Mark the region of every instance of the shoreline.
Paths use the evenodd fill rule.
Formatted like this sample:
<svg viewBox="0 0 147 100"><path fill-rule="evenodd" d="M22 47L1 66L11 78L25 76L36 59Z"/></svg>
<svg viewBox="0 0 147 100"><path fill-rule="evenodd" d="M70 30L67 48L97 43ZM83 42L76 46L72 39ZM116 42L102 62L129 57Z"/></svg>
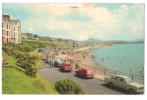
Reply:
<svg viewBox="0 0 147 100"><path fill-rule="evenodd" d="M112 46L114 45L107 45L101 44L103 45L99 45L92 47L87 47L87 49L85 48L86 49L81 49L81 47L79 51L74 53L74 60L78 59L79 61L80 59L80 67L92 69L91 70L95 72L93 73L100 75L109 76L116 73L119 74L130 76L131 76L132 78L132 74L127 73L118 71L108 68L105 66L99 63L96 63L94 58L93 60L91 53L92 55L92 51L96 49L107 48ZM133 75L133 76L135 79L139 79L140 81L140 76L136 75ZM86 57L83 57L83 53L85 56ZM142 81L142 78L141 79Z"/></svg>
<svg viewBox="0 0 147 100"><path fill-rule="evenodd" d="M97 45L99 46L91 47L87 47L86 49L86 46L83 50L83 48L80 48L80 50L75 52L74 57L75 60L79 60L80 62L80 67L89 68L93 69L91 68L94 67L96 68L94 69L98 69L99 68L108 70L112 71L112 70L107 68L103 65L95 62L94 60L95 56L92 55L92 51L96 49L107 48L107 47L111 47L113 45Z"/></svg>

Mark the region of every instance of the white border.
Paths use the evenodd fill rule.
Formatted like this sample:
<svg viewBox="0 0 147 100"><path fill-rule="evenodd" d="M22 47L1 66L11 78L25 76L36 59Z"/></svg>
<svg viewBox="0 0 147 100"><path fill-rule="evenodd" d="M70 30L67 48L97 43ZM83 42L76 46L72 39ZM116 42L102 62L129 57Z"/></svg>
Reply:
<svg viewBox="0 0 147 100"><path fill-rule="evenodd" d="M51 100L53 99L62 100L60 99L65 100L63 99L78 100L82 99L84 100L88 100L92 99L101 100L105 99L110 100L118 99L122 100L126 99L130 100L134 99L132 100L144 100L147 94L146 95L146 83L145 85L145 94L143 95L127 96L129 95L83 95L85 96L77 95L71 96L70 94L69 96L67 95L62 96L64 95L4 95L0 94L0 99L3 98L1 99L8 100L14 100L12 99L17 100L18 98L18 100L22 99L20 100L31 100L29 99L36 100L44 99ZM91 1L93 0L24 0L26 1L22 0L4 0L2 1L0 1L1 2L0 7L0 8L2 8L2 3L40 3L44 2L47 3L45 2L52 3L84 3L82 2L91 3L145 3L145 17L146 15L146 10L147 12L146 6L146 2L147 0L100 0L102 1L95 0ZM0 80L0 93L2 93L2 83ZM147 84L146 79L146 73L147 71L145 67L147 66L144 66L145 72L145 84L146 82ZM1 67L0 65L0 78L2 79ZM0 48L2 47L1 40L1 38L0 39ZM2 56L0 52L0 54L0 63ZM145 51L146 49L146 44L147 44L145 40ZM143 65L147 65L146 60L145 58L145 64ZM2 15L2 9L1 9L0 10L1 15ZM147 55L145 52L145 57L147 57ZM145 39L147 39L147 38L145 34ZM0 25L0 30L1 28L1 24ZM145 19L145 23L146 25L146 21ZM1 36L1 34L0 32L0 38ZM0 20L0 23L2 21ZM1 20L1 17L0 15L0 17ZM0 51L1 53L1 49Z"/></svg>

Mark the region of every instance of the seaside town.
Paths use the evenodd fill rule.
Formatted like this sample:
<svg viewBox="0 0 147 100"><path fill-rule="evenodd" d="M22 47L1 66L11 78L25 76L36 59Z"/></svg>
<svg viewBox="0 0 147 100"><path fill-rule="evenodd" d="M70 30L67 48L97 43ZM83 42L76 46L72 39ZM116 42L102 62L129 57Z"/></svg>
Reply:
<svg viewBox="0 0 147 100"><path fill-rule="evenodd" d="M109 68L104 64L108 62L115 59L119 65L123 66L124 61L118 61L116 60L121 59L117 56L113 56L101 57L96 54L96 50L110 49L118 45L127 45L136 44L141 45L144 41L141 40L137 41L115 40L105 40L105 41L92 38L89 38L83 41L78 40L61 38L61 37L43 36L36 33L30 32L26 32L22 31L23 27L27 27L22 22L22 20L18 19L13 16L9 14L3 14L2 17L2 90L3 94L109 94L115 94L119 95L126 94L144 94L144 70L140 69L139 73L134 74L131 68L126 71ZM90 5L86 4L83 6L86 7ZM55 35L52 33L53 36Z"/></svg>

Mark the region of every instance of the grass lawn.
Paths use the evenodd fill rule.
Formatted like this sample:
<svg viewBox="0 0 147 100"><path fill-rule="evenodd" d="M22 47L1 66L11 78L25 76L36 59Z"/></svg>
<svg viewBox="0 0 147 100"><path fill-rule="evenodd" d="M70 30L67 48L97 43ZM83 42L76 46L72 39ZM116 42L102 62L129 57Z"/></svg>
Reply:
<svg viewBox="0 0 147 100"><path fill-rule="evenodd" d="M14 59L7 55L8 54L3 53L3 57L6 57L9 66L7 66L3 67L2 72L2 93L5 94L57 94L56 90L54 89L52 84L51 84L46 80L39 76L38 76L34 78L27 75L26 75L20 67L16 65Z"/></svg>

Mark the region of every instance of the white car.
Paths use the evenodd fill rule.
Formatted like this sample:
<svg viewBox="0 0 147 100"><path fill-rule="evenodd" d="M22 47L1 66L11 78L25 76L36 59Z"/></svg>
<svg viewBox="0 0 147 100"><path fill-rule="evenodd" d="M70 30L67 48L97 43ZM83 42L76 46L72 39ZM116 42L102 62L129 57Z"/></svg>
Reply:
<svg viewBox="0 0 147 100"><path fill-rule="evenodd" d="M132 81L129 77L121 75L113 75L109 77L105 77L104 81L110 86L113 87L111 86L115 86L123 89L129 91L129 93L133 94L134 93L142 93L144 90L144 86L138 83Z"/></svg>
<svg viewBox="0 0 147 100"><path fill-rule="evenodd" d="M54 66L57 67L63 67L64 63L61 59L55 59L54 62Z"/></svg>

